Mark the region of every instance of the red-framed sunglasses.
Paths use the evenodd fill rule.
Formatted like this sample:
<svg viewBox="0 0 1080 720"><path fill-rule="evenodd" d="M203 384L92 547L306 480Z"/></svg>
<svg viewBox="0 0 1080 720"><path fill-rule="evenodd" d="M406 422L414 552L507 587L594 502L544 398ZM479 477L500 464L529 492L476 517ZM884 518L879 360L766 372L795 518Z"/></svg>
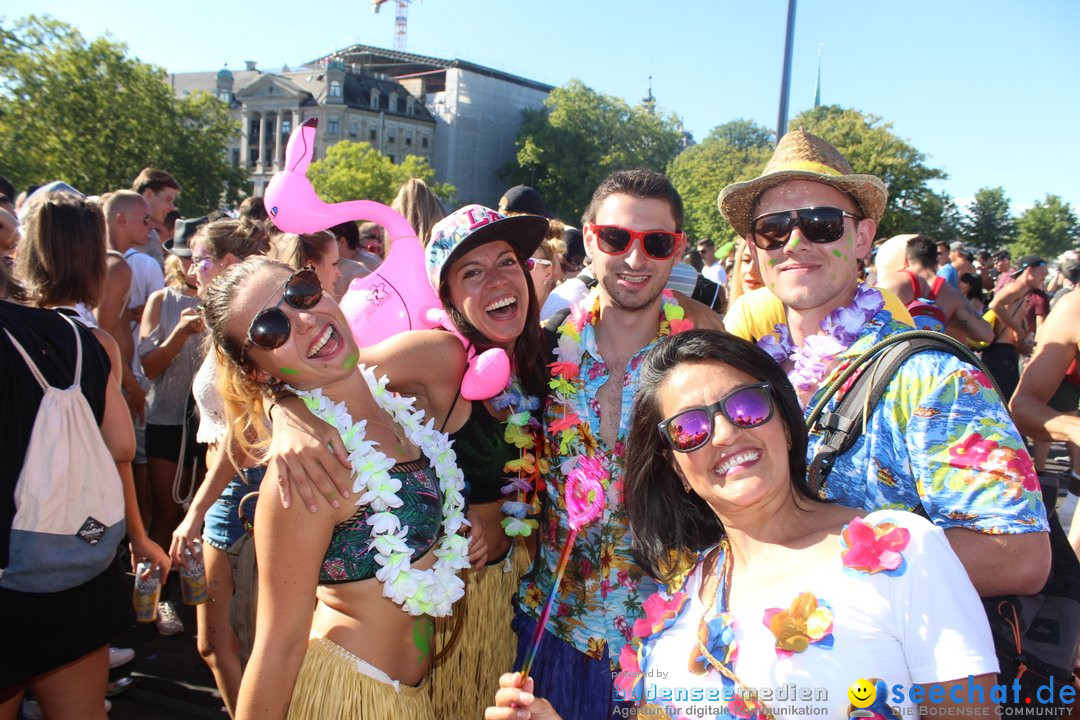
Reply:
<svg viewBox="0 0 1080 720"><path fill-rule="evenodd" d="M663 260L670 258L681 240L685 239L685 233L658 230L636 231L619 226L589 223L585 226L587 232L592 232L597 239L600 250L609 255L618 256L627 253L635 240L639 240L646 255L654 259Z"/></svg>

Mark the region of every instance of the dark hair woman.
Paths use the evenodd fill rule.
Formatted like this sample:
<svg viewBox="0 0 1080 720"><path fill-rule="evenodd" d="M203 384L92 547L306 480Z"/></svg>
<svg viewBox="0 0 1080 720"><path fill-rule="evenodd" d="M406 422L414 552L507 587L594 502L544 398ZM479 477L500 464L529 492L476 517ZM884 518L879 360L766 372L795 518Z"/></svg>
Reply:
<svg viewBox="0 0 1080 720"><path fill-rule="evenodd" d="M721 331L688 331L666 339L645 357L627 446L626 498L635 548L644 566L667 586L644 602L645 621L635 624L631 641L621 654L616 692L640 702L645 698L675 717L684 710L686 688L701 688L706 700L693 703L708 715L730 713L741 718L787 711L794 704L808 713L849 717L856 709L893 716L887 702L914 714L927 700L897 691L913 684L940 683L945 700L934 702L935 712L956 703L948 691L971 684L982 686L980 697L991 703L989 690L998 669L988 627L976 592L942 531L918 515L886 509L870 513L816 500L805 480L805 450L808 439L796 395L783 370L756 346ZM519 717L499 713L515 701L536 705L535 717L551 717L546 707L516 689L513 676L506 677L488 718ZM799 686L796 697L783 696L785 710L773 704L786 687ZM851 694L853 667L864 678Z"/></svg>

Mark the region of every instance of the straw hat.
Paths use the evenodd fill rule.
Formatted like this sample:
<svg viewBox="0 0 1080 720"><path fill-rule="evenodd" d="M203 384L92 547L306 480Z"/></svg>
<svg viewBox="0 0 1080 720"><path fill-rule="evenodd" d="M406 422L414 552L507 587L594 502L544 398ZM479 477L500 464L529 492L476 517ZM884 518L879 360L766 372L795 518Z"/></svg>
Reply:
<svg viewBox="0 0 1080 720"><path fill-rule="evenodd" d="M760 194L770 188L790 180L811 180L832 186L854 198L865 216L879 222L884 211L888 196L886 185L876 176L854 174L850 164L836 149L823 139L800 129L786 134L779 142L773 155L760 176L750 181L734 183L724 188L718 196L718 205L722 214L740 236L745 237L750 234L754 204Z"/></svg>

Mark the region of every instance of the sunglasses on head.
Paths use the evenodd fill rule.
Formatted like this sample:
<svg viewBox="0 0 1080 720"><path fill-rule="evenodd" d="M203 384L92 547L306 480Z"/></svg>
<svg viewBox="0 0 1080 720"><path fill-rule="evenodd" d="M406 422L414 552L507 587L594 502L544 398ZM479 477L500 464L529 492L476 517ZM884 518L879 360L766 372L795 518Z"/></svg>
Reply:
<svg viewBox="0 0 1080 720"><path fill-rule="evenodd" d="M756 246L763 250L776 250L786 245L794 228L798 226L802 235L810 242L822 244L837 241L844 235L844 218L863 219L862 217L834 207L814 207L763 214L752 221L752 237Z"/></svg>
<svg viewBox="0 0 1080 720"><path fill-rule="evenodd" d="M318 276L313 269L307 267L293 273L288 280L284 283L282 297L273 307L265 307L252 319L241 353L242 360L246 360L247 350L250 345L269 350L279 348L286 342L291 332L291 325L287 315L279 308L283 302L298 310L309 310L321 301L323 292Z"/></svg>
<svg viewBox="0 0 1080 720"><path fill-rule="evenodd" d="M721 413L736 429L750 429L763 425L772 418L774 411L770 382L739 387L716 402L708 405L689 408L657 424L659 433L673 450L684 453L693 451L707 444L713 434L713 424L716 414Z"/></svg>
<svg viewBox="0 0 1080 720"><path fill-rule="evenodd" d="M606 254L616 256L626 254L635 240L639 241L646 255L654 259L663 260L671 257L680 241L685 238L684 233L658 230L636 231L613 225L599 225L590 223L586 225L586 230L592 232L596 238L598 247Z"/></svg>

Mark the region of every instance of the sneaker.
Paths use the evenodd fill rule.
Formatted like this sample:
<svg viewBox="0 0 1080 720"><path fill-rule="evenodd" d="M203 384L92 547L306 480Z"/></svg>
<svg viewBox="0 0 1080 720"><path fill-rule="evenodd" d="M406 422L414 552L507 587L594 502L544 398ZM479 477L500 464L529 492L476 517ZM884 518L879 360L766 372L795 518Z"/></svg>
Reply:
<svg viewBox="0 0 1080 720"><path fill-rule="evenodd" d="M131 661L135 656L135 651L130 648L119 648L110 646L109 651L109 668L114 669L123 665Z"/></svg>
<svg viewBox="0 0 1080 720"><path fill-rule="evenodd" d="M165 636L173 636L184 632L184 626L175 608L171 602L167 601L163 601L158 603L158 618L156 622L157 629L160 635Z"/></svg>

